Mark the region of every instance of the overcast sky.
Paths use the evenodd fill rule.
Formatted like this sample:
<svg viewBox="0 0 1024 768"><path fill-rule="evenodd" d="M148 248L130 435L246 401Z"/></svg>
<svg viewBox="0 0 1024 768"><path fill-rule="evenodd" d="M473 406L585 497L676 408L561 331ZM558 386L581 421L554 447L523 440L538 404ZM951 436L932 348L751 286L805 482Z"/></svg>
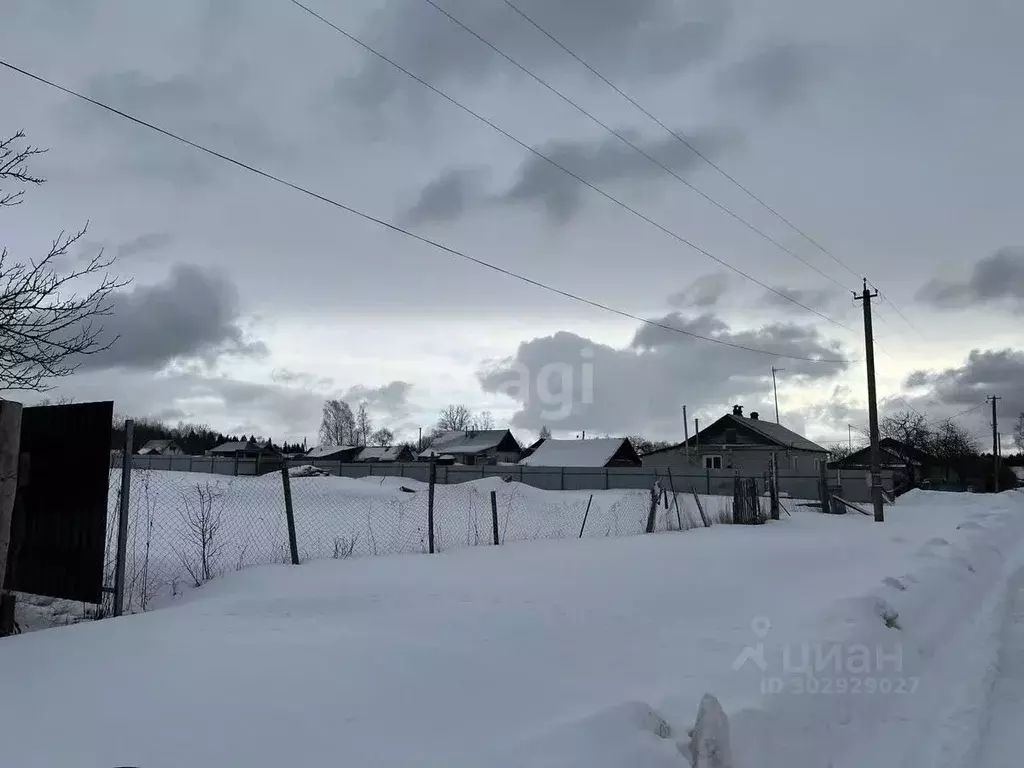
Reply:
<svg viewBox="0 0 1024 768"><path fill-rule="evenodd" d="M961 412L998 393L1005 427L1024 409L1024 236L1022 232L1024 6L1015 0L775 0L513 0L516 6L709 159L828 250L817 248L626 101L500 0L432 1L594 116L591 120L422 0L307 4L514 138L503 135L366 51L287 0L0 0L0 51L4 60L314 191L500 267L647 320L650 325L570 300L444 252L192 150L2 68L0 134L24 129L33 143L50 149L33 168L48 181L1 215L0 240L16 261L38 258L61 229L90 225L78 259L105 247L131 285L118 294L106 331L121 338L49 395L114 400L119 413L206 422L222 430L313 440L325 396L367 400L378 422L411 437L449 402L487 410L528 438L545 423L558 434L642 433L657 438L682 438L682 406L707 421L738 402L773 419L771 367L778 367L781 421L827 443L866 423L862 317L850 294L865 274L899 310L882 301L876 322L879 390L888 409L910 403L933 419ZM988 433L983 407L960 419L979 438ZM573 404L554 415L537 391ZM551 370L576 372L551 389ZM708 336L736 346L716 344L665 328ZM506 386L526 370L528 386Z"/></svg>

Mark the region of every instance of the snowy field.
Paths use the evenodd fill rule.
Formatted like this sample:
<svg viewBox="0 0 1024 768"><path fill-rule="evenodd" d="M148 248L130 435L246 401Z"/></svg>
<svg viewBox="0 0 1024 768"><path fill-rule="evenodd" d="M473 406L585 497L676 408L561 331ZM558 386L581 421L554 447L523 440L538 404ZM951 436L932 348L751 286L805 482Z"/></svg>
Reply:
<svg viewBox="0 0 1024 768"><path fill-rule="evenodd" d="M282 479L277 473L260 477L226 477L195 473L135 470L132 478L126 575L126 602L132 613L152 609L180 597L186 591L229 572L252 566L290 562ZM576 492L546 491L494 477L460 484L435 486L435 549L444 551L455 548L493 545L493 521L490 492L496 493L499 540L503 543L527 540L579 538L614 537L644 533L650 508L649 491L621 490L592 492ZM294 468L291 483L298 549L301 561L428 552L428 485L422 482L394 477L360 478L304 476L303 468ZM681 494L659 508L655 522L657 531L693 528L701 522L693 495ZM119 474L111 473L107 546L108 584L113 583ZM730 519L731 499L702 496L705 512L718 522Z"/></svg>
<svg viewBox="0 0 1024 768"><path fill-rule="evenodd" d="M798 507L781 521L757 527L717 526L661 535L511 542L502 547L454 547L434 557L409 554L259 567L228 573L160 610L0 640L0 732L7 764L24 768L59 766L240 766L268 768L284 765L651 767L689 765L690 732L703 694L716 695L729 719L699 734L731 747L730 766L768 768L904 766L963 768L1020 765L1024 650L1019 629L1024 550L1024 493L979 496L913 492L889 509L885 525L858 515L828 516Z"/></svg>

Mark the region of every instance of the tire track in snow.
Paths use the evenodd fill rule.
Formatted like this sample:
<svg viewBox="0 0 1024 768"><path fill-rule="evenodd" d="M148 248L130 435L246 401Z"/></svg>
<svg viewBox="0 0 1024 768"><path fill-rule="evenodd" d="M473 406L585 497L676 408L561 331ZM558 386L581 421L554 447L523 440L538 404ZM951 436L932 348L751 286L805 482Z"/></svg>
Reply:
<svg viewBox="0 0 1024 768"><path fill-rule="evenodd" d="M986 732L981 748L982 759L979 764L983 768L1016 768L1021 765L1021 756L1024 752L1024 644L1024 573L1019 573L1012 583L1014 591L1010 600L1009 610L1002 631L1001 643L994 685L990 696Z"/></svg>

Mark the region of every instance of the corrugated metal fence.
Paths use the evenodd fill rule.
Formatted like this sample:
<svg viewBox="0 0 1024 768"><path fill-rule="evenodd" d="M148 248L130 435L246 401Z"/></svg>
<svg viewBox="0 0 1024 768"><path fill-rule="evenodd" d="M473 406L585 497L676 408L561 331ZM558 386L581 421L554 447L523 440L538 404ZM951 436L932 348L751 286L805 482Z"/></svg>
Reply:
<svg viewBox="0 0 1024 768"><path fill-rule="evenodd" d="M731 470L680 470L663 467L621 467L605 468L541 467L512 465L446 466L440 464L437 468L437 483L449 484L496 476L505 477L544 490L650 489L656 481L679 492L695 491L710 495L732 496L736 474ZM134 468L238 476L261 475L281 469L281 460L275 457L253 459L192 456L136 456L132 458ZM427 482L429 478L429 463L344 463L336 461L293 459L288 461L290 466L313 465L335 475L356 478L370 476L397 476ZM818 496L818 476L779 472L779 493L793 498L812 499ZM871 498L865 474L833 471L829 475L829 482L842 489L843 497L851 501L867 501ZM120 466L120 459L112 457L112 467ZM883 480L887 488L891 488L891 477Z"/></svg>

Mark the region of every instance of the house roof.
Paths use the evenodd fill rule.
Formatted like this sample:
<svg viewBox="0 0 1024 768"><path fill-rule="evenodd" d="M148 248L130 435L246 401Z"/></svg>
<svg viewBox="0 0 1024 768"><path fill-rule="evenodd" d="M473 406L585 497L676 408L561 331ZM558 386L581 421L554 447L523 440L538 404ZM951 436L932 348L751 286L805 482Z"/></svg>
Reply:
<svg viewBox="0 0 1024 768"><path fill-rule="evenodd" d="M866 447L857 451L842 459L828 463L829 468L860 468L870 466L870 448ZM909 460L888 446L880 445L881 462L883 467L905 467ZM910 464L919 465L920 462L909 458Z"/></svg>
<svg viewBox="0 0 1024 768"><path fill-rule="evenodd" d="M359 450L358 446L351 446L345 445L341 446L333 445L327 445L323 446L318 446L311 449L305 454L305 458L317 459L318 458L324 458L341 453L355 451Z"/></svg>
<svg viewBox="0 0 1024 768"><path fill-rule="evenodd" d="M356 461L392 461L396 460L401 456L404 446L400 445L386 447L378 446L368 446L363 448L356 457Z"/></svg>
<svg viewBox="0 0 1024 768"><path fill-rule="evenodd" d="M256 448L255 444L251 444L243 441L238 441L234 442L227 442L215 447L216 448L211 449L211 453L234 453L252 450Z"/></svg>
<svg viewBox="0 0 1024 768"><path fill-rule="evenodd" d="M604 467L625 444L630 442L625 438L602 438L578 440L561 440L549 438L540 442L531 455L519 462L521 465L534 466L569 467Z"/></svg>
<svg viewBox="0 0 1024 768"><path fill-rule="evenodd" d="M150 440L141 447L138 452L140 454L159 453L176 444L173 439L158 439L154 440Z"/></svg>
<svg viewBox="0 0 1024 768"><path fill-rule="evenodd" d="M445 432L437 436L430 447L420 453L420 457L428 457L432 454L448 454L452 455L477 454L495 448L507 437L511 436L510 430L480 430L476 431L453 431Z"/></svg>
<svg viewBox="0 0 1024 768"><path fill-rule="evenodd" d="M669 447L651 451L648 455L669 451L678 450L687 445L695 446L699 443L704 443L704 436L708 433L721 427L724 422L756 433L779 446L789 449L821 453L828 453L826 449L803 436L779 424L757 419L730 414L725 415L700 431L697 435L689 437L689 442L685 441Z"/></svg>

